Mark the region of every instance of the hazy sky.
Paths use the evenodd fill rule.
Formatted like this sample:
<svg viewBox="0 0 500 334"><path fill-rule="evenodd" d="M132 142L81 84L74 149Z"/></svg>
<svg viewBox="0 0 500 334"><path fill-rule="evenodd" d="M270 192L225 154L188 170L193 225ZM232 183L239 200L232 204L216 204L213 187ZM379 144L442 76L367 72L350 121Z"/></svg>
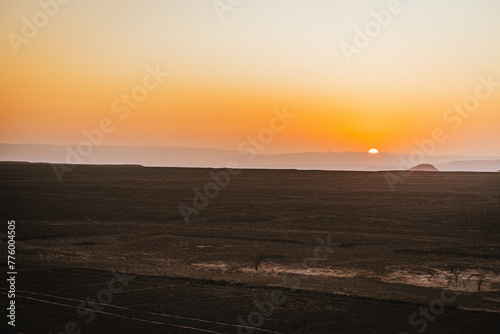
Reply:
<svg viewBox="0 0 500 334"><path fill-rule="evenodd" d="M81 131L97 128L104 117L111 120L114 129L103 135L103 145L114 145L237 148L249 135L257 135L274 117L273 108L285 108L296 116L265 148L264 153L315 151L366 151L373 147L385 152L408 153L417 148L415 141L431 139L434 129L441 129L445 139L436 144L433 154L480 154L500 157L500 83L500 50L500 0L421 0L393 2L373 0L250 0L235 1L191 0L60 0L27 1L5 0L0 3L1 59L0 104L1 122L0 143L76 144L85 138ZM141 87L146 76L154 69L169 73L169 77L146 78L149 91ZM134 91L143 101L131 101L132 110L120 99ZM465 102L469 111L456 112L448 109ZM359 29L368 29L369 35L360 37ZM357 51L346 57L346 51L358 47ZM373 11L381 13L377 24Z"/></svg>

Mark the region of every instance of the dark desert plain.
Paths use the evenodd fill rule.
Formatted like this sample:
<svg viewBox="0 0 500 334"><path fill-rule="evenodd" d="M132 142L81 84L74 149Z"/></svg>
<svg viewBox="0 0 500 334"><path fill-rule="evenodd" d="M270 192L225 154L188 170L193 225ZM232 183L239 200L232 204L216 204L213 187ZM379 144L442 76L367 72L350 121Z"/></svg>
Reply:
<svg viewBox="0 0 500 334"><path fill-rule="evenodd" d="M211 175L222 175L224 169L158 168L135 166L77 166L60 183L50 164L2 163L0 193L3 218L16 221L17 308L16 333L402 333L500 333L500 173L446 172L400 172L402 182L391 192L384 172L307 171L286 170L242 170L200 210L186 221L179 210L179 205L193 206L194 188L201 189L212 180ZM3 262L7 258L6 247L1 247ZM1 298L4 311L7 298Z"/></svg>

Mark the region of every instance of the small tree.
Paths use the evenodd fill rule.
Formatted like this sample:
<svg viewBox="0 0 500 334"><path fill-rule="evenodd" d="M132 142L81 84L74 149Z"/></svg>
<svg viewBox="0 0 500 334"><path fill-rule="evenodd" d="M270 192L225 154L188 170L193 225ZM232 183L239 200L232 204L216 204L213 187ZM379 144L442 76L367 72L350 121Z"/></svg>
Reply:
<svg viewBox="0 0 500 334"><path fill-rule="evenodd" d="M484 281L485 280L485 276L484 275L480 275L479 278L477 290L480 291L481 285Z"/></svg>
<svg viewBox="0 0 500 334"><path fill-rule="evenodd" d="M468 280L470 280L470 278L474 277L478 277L478 280L477 291L480 291L482 283L485 281L485 275L483 274L474 274L470 275L470 276Z"/></svg>
<svg viewBox="0 0 500 334"><path fill-rule="evenodd" d="M260 265L264 260L266 256L265 253L266 252L261 252L256 258L254 262L255 264L255 271L258 271L258 269Z"/></svg>
<svg viewBox="0 0 500 334"><path fill-rule="evenodd" d="M458 281L460 276L464 270L463 268L458 267L454 267L451 269L451 273L455 282L455 286L458 286Z"/></svg>

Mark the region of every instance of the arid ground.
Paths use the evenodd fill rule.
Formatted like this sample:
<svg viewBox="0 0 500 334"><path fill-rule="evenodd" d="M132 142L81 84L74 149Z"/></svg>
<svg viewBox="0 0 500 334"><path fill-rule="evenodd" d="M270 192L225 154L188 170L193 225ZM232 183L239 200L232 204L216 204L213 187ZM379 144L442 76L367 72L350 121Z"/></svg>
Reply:
<svg viewBox="0 0 500 334"><path fill-rule="evenodd" d="M59 181L50 164L2 163L0 167L2 220L16 220L17 312L15 332L24 333L177 333L360 333L496 333L500 332L500 173L404 172L394 191L389 188L385 172L340 172L277 170L243 170L227 179L223 169L149 168L137 166L76 166ZM6 268L7 246L2 236L1 249L2 268ZM0 290L3 311L6 306L6 284ZM205 187L212 192L209 199L200 195ZM187 221L179 207L192 212ZM4 314L1 326L7 328ZM218 175L219 187L213 186Z"/></svg>

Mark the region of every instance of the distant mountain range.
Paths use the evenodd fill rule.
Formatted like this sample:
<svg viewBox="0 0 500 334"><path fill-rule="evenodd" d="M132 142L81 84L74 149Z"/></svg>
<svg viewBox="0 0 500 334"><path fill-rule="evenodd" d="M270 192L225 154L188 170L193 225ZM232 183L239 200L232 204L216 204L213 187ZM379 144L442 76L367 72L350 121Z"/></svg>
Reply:
<svg viewBox="0 0 500 334"><path fill-rule="evenodd" d="M257 152L224 150L207 148L173 148L151 147L109 146L98 146L84 147L49 145L23 144L0 144L0 161L18 161L72 164L136 164L146 166L179 167L226 167L229 163L240 168L299 169L332 170L355 170L368 171L391 170L406 170L420 164L431 164L441 171L488 171L495 172L500 169L500 157L436 156L413 156L388 153L371 154L363 152L318 152L275 154L258 154Z"/></svg>

